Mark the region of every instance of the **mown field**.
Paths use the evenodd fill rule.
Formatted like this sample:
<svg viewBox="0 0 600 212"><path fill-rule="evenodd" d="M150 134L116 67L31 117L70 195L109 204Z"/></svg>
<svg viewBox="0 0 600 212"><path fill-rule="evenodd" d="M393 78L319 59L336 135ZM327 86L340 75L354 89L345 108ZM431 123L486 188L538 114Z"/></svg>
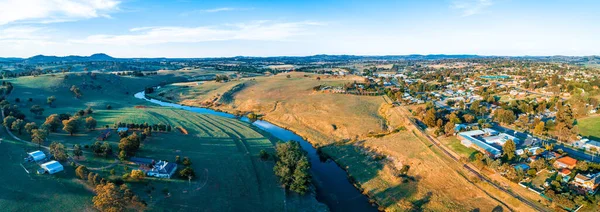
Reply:
<svg viewBox="0 0 600 212"><path fill-rule="evenodd" d="M582 136L589 136L593 138L591 139L600 139L600 116L589 116L591 117L587 117L580 119L577 120L577 125Z"/></svg>
<svg viewBox="0 0 600 212"><path fill-rule="evenodd" d="M94 112L90 115L98 121L98 130L83 130L72 136L61 130L49 135L47 145L52 141L63 142L68 149L75 144L90 145L107 125L111 128L116 122L131 123L169 124L175 128L170 132L155 132L143 142L136 156L162 160L175 161L176 156L189 157L197 176L192 182L176 177L166 180L148 178L140 182L129 182L136 194L148 203L151 211L264 211L325 210L312 196L285 195L273 173L274 162L259 160L258 155L260 150L274 151L274 141L249 124L236 120L162 107L134 98L133 94L146 87L186 80L186 74L169 72L147 77L122 77L106 74L99 74L94 77L86 74L62 74L10 79L15 89L8 99L15 104L15 98L22 100L17 104L27 116L26 122L37 122L39 126L48 115L56 113L73 113L91 106ZM4 183L0 183L0 189L5 189L0 204L16 209L32 209L55 208L70 211L83 211L91 209L92 190L82 181L74 178L74 167L64 162L65 172L57 175L45 175L27 174L19 164L23 159L27 150L36 148L12 140L3 132L4 141L0 145L0 149L10 153L3 155L2 163L11 171L1 174ZM137 167L120 163L113 157L104 158L93 155L88 149L84 149L84 156L77 161L91 168L107 167L98 171L104 178L115 179ZM28 109L35 104L42 106L45 110L42 116L34 117ZM115 130L107 140L117 152L119 138ZM73 85L79 86L83 95L77 99L68 89ZM56 100L51 107L46 102L47 96L55 96ZM26 132L20 138L30 140ZM14 183L23 179L33 180ZM177 129L184 128L187 134ZM111 169L115 171L115 175L110 174ZM45 203L34 206L35 202ZM106 105L111 105L112 109L107 109Z"/></svg>
<svg viewBox="0 0 600 212"><path fill-rule="evenodd" d="M489 211L501 205L454 170L461 167L452 167L426 144L409 129L377 138L367 136L371 132L377 133L386 132L402 126L409 127L406 118L394 108L386 104L381 96L362 96L315 92L311 88L318 85L334 86L361 79L353 78L328 78L322 75L320 80L316 80L317 75L301 73L291 73L289 79L286 73L271 77L259 77L247 80L224 83L207 82L203 84L178 84L159 89L164 94L160 96L155 93L152 97L161 98L172 95L171 101L187 104L195 105L218 96L239 83L245 83L245 88L236 92L232 101L216 108L224 110L260 113L268 121L296 132L314 144L322 146L321 150L348 171L352 181L357 183L360 188L380 205L382 210L393 211L465 211L478 209L482 211ZM414 179L406 181L396 175L393 168L404 164L411 165L409 175ZM381 159L381 154L386 155L388 159Z"/></svg>

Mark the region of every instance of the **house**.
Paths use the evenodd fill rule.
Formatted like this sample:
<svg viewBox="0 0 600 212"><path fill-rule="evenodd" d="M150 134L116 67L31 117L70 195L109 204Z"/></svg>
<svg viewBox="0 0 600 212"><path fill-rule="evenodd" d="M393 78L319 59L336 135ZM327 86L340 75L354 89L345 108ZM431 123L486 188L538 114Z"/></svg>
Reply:
<svg viewBox="0 0 600 212"><path fill-rule="evenodd" d="M578 187L582 189L591 193L593 193L597 188L600 183L600 173L596 173L598 174L586 174L588 175L577 174L574 179L573 184Z"/></svg>
<svg viewBox="0 0 600 212"><path fill-rule="evenodd" d="M563 177L567 176L571 174L571 170L567 169L562 169L558 174L562 176Z"/></svg>
<svg viewBox="0 0 600 212"><path fill-rule="evenodd" d="M54 160L51 161L43 164L41 166L45 171L46 172L50 174L53 174L64 170L64 167L58 162Z"/></svg>
<svg viewBox="0 0 600 212"><path fill-rule="evenodd" d="M568 156L566 156L558 159L554 162L553 166L558 169L562 169L566 168L568 169L572 169L576 166L577 160Z"/></svg>
<svg viewBox="0 0 600 212"><path fill-rule="evenodd" d="M600 142L595 141L593 140L585 139L581 139L581 140L574 143L575 146L580 148L584 148L588 151L593 151L595 152L600 150Z"/></svg>
<svg viewBox="0 0 600 212"><path fill-rule="evenodd" d="M520 163L522 164L518 164L514 166L515 170L520 170L524 172L528 171L530 168L530 166L526 164Z"/></svg>
<svg viewBox="0 0 600 212"><path fill-rule="evenodd" d="M174 174L177 169L177 164L173 163L170 163L166 161L160 161L154 164L152 169L146 172L146 175L153 177L164 178L170 178Z"/></svg>
<svg viewBox="0 0 600 212"><path fill-rule="evenodd" d="M101 133L97 138L97 140L103 141L107 139L110 135L111 131L110 129L105 129L105 130L101 132Z"/></svg>
<svg viewBox="0 0 600 212"><path fill-rule="evenodd" d="M131 157L129 160L130 162L140 166L144 168L149 168L154 166L155 162L155 160L153 159L147 158Z"/></svg>
<svg viewBox="0 0 600 212"><path fill-rule="evenodd" d="M27 152L28 156L27 160L36 162L41 161L45 159L46 159L46 155L41 151L38 151L40 150L28 153Z"/></svg>

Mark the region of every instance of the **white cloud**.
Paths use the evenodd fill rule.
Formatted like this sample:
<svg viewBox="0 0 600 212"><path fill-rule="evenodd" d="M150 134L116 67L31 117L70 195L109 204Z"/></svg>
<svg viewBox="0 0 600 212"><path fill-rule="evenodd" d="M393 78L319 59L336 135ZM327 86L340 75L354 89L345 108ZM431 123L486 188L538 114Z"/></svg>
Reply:
<svg viewBox="0 0 600 212"><path fill-rule="evenodd" d="M120 1L114 0L0 0L0 25L4 25L17 22L21 22L48 23L70 21L75 20L102 17L110 17L109 13L118 9Z"/></svg>
<svg viewBox="0 0 600 212"><path fill-rule="evenodd" d="M462 16L470 16L483 13L487 8L493 5L493 1L491 0L454 0L452 3L451 8L459 10L462 12Z"/></svg>
<svg viewBox="0 0 600 212"><path fill-rule="evenodd" d="M116 35L92 35L83 39L71 40L72 43L95 44L122 45L144 45L168 43L195 43L213 41L238 40L258 40L269 41L284 40L308 33L308 27L313 26L320 26L325 24L317 22L289 22L255 21L256 22L213 26L187 27L174 27L170 26L162 27L147 27L133 28L129 30L130 34Z"/></svg>
<svg viewBox="0 0 600 212"><path fill-rule="evenodd" d="M252 10L255 8L244 8L226 7L222 7L218 8L207 9L195 10L186 12L179 14L182 16L187 16L198 13L213 13L224 12L239 11L243 11Z"/></svg>

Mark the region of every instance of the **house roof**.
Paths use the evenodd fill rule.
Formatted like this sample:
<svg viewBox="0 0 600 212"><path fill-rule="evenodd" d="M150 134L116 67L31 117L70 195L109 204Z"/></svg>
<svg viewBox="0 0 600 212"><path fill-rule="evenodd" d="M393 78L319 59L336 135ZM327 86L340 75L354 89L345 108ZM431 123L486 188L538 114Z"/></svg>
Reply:
<svg viewBox="0 0 600 212"><path fill-rule="evenodd" d="M51 170L63 168L63 166L58 162L53 160L53 161L48 162L41 165L41 167L42 167L48 170Z"/></svg>
<svg viewBox="0 0 600 212"><path fill-rule="evenodd" d="M567 169L563 169L559 172L564 175L569 175L571 172L571 170Z"/></svg>
<svg viewBox="0 0 600 212"><path fill-rule="evenodd" d="M146 164L151 165L149 164L154 164L155 161L153 159L147 158L132 157L128 160L131 162L138 164Z"/></svg>
<svg viewBox="0 0 600 212"><path fill-rule="evenodd" d="M560 158L555 161L558 162L559 162L569 166L575 166L577 162L577 160L568 156L567 156Z"/></svg>
<svg viewBox="0 0 600 212"><path fill-rule="evenodd" d="M29 155L33 158L37 160L40 159L42 159L46 157L44 153L38 150L39 151L36 151L28 153L28 155Z"/></svg>

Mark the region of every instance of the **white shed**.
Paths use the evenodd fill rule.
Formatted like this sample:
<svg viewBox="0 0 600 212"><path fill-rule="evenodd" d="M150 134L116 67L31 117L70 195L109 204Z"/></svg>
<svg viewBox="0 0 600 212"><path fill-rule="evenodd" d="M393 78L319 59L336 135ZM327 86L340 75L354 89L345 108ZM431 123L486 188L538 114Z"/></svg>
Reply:
<svg viewBox="0 0 600 212"><path fill-rule="evenodd" d="M46 156L43 152L38 150L39 151L36 151L28 153L28 154L32 160L36 162L39 161L43 160L47 157Z"/></svg>
<svg viewBox="0 0 600 212"><path fill-rule="evenodd" d="M64 170L64 167L58 162L53 160L51 161L43 164L40 166L50 174L53 174Z"/></svg>

